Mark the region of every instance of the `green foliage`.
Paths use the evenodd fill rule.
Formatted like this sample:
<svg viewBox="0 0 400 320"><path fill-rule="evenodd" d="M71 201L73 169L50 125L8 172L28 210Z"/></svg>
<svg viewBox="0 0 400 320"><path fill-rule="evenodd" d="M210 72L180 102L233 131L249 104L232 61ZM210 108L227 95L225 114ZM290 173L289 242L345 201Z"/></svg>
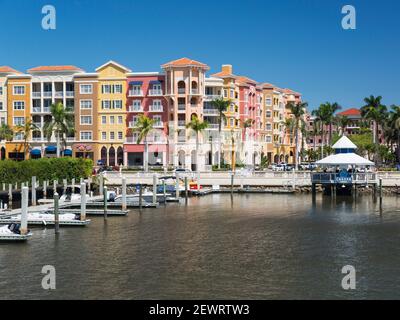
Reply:
<svg viewBox="0 0 400 320"><path fill-rule="evenodd" d="M32 176L36 176L39 181L48 180L56 180L60 181L63 179L71 180L73 178L77 179L86 178L91 175L93 164L92 160L77 158L41 158L43 159L31 160L27 160L19 162L8 160L0 161L0 183L11 183L31 181Z"/></svg>

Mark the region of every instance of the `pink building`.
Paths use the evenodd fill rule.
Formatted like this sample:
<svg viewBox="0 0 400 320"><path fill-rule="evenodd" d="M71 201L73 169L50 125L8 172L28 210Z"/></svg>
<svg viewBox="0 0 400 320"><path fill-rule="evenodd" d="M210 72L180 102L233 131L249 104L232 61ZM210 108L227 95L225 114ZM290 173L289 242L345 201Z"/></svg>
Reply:
<svg viewBox="0 0 400 320"><path fill-rule="evenodd" d="M156 72L152 73L133 73L128 75L127 82L127 106L127 131L124 146L125 163L129 166L143 166L145 144L143 140L137 145L138 132L133 131L140 115L144 115L155 120L154 128L148 135L147 140L149 147L149 156L148 161L150 166L156 166L167 165L168 147L168 101L165 97L165 75Z"/></svg>

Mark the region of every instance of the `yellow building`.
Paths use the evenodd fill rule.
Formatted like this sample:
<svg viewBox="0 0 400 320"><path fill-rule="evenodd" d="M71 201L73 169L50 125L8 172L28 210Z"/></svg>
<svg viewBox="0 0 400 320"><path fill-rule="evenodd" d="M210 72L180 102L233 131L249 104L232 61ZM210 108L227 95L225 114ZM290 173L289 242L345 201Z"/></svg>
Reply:
<svg viewBox="0 0 400 320"><path fill-rule="evenodd" d="M113 61L110 61L96 69L98 77L98 126L93 129L98 130L98 137L99 141L97 145L97 158L102 160L102 162L111 166L118 165L123 163L123 145L126 134L126 105L127 83L127 75L131 70ZM85 118L84 121L90 121L89 118Z"/></svg>
<svg viewBox="0 0 400 320"><path fill-rule="evenodd" d="M6 142L6 157L10 159L21 160L25 159L24 148L26 146L26 154L29 154L29 145L24 146L23 134L17 130L18 125L24 125L31 117L31 76L26 74L15 74L7 76L7 121L10 126L15 132L13 142Z"/></svg>

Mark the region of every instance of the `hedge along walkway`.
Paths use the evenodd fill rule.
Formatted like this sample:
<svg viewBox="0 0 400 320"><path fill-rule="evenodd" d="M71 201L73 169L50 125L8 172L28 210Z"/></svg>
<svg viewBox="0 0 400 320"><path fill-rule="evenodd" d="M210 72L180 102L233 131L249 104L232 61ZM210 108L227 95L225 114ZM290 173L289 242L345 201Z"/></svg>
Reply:
<svg viewBox="0 0 400 320"><path fill-rule="evenodd" d="M88 159L74 158L67 158L49 158L33 159L17 162L18 161L8 160L0 161L0 183L18 183L30 181L33 176L36 176L38 181L48 180L52 181L66 179L70 180L74 178L77 180L81 178L86 178L90 176L92 172L93 164L92 160Z"/></svg>

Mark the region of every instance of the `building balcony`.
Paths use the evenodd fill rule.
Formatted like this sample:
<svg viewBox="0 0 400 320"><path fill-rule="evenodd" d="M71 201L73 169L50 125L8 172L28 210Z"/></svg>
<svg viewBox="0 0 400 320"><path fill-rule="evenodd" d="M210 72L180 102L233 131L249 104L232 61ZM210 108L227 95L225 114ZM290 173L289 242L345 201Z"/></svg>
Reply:
<svg viewBox="0 0 400 320"><path fill-rule="evenodd" d="M40 113L41 111L41 107L33 107L32 109L32 113Z"/></svg>
<svg viewBox="0 0 400 320"><path fill-rule="evenodd" d="M40 122L33 122L33 123L36 127L41 128L42 127L42 123Z"/></svg>
<svg viewBox="0 0 400 320"><path fill-rule="evenodd" d="M147 142L150 144L165 144L167 143L167 139L164 137L160 137L148 136L147 138ZM137 144L137 137L130 136L125 138L124 143L129 144ZM144 143L143 139L140 144L144 144Z"/></svg>
<svg viewBox="0 0 400 320"><path fill-rule="evenodd" d="M55 94L55 98L63 98L64 96L64 95L63 91L56 91Z"/></svg>
<svg viewBox="0 0 400 320"><path fill-rule="evenodd" d="M163 112L163 106L161 105L150 105L149 110L149 112Z"/></svg>
<svg viewBox="0 0 400 320"><path fill-rule="evenodd" d="M74 97L74 91L66 91L66 97Z"/></svg>
<svg viewBox="0 0 400 320"><path fill-rule="evenodd" d="M161 96L163 95L163 91L161 90L150 89L149 92L149 96Z"/></svg>
<svg viewBox="0 0 400 320"><path fill-rule="evenodd" d="M32 137L32 141L37 142L42 141L45 139L42 137Z"/></svg>
<svg viewBox="0 0 400 320"><path fill-rule="evenodd" d="M43 92L43 97L48 97L46 98L50 97L51 99L52 95L52 92L50 91L46 91L48 92Z"/></svg>
<svg viewBox="0 0 400 320"><path fill-rule="evenodd" d="M164 126L163 122L161 121L156 121L153 125L154 128L163 128Z"/></svg>
<svg viewBox="0 0 400 320"><path fill-rule="evenodd" d="M203 109L203 114L209 116L217 116L219 115L219 111L216 109Z"/></svg>
<svg viewBox="0 0 400 320"><path fill-rule="evenodd" d="M219 125L218 124L210 123L209 122L208 126L207 130L208 129L214 130L219 128Z"/></svg>
<svg viewBox="0 0 400 320"><path fill-rule="evenodd" d="M178 111L186 111L186 105L184 104L178 104Z"/></svg>
<svg viewBox="0 0 400 320"><path fill-rule="evenodd" d="M177 141L181 143L185 143L186 141L186 137L184 136L178 136L178 137Z"/></svg>
<svg viewBox="0 0 400 320"><path fill-rule="evenodd" d="M128 127L131 128L132 128L136 127L137 123L137 121L131 121L128 123Z"/></svg>
<svg viewBox="0 0 400 320"><path fill-rule="evenodd" d="M186 94L186 88L178 88L178 94Z"/></svg>
<svg viewBox="0 0 400 320"><path fill-rule="evenodd" d="M50 113L50 107L43 107L43 111L41 112L46 113Z"/></svg>
<svg viewBox="0 0 400 320"><path fill-rule="evenodd" d="M178 120L178 127L185 127L186 125L186 121L184 120Z"/></svg>
<svg viewBox="0 0 400 320"><path fill-rule="evenodd" d="M133 97L138 96L143 96L143 91L141 90L129 90L129 96Z"/></svg>
<svg viewBox="0 0 400 320"><path fill-rule="evenodd" d="M199 95L200 94L199 89L192 89L191 92L192 95Z"/></svg>
<svg viewBox="0 0 400 320"><path fill-rule="evenodd" d="M207 101L212 101L217 99L221 99L222 97L222 95L205 95L205 96L204 100Z"/></svg>
<svg viewBox="0 0 400 320"><path fill-rule="evenodd" d="M41 98L41 92L32 92L32 97L35 98Z"/></svg>
<svg viewBox="0 0 400 320"><path fill-rule="evenodd" d="M143 112L143 107L141 106L129 106L129 112Z"/></svg>

